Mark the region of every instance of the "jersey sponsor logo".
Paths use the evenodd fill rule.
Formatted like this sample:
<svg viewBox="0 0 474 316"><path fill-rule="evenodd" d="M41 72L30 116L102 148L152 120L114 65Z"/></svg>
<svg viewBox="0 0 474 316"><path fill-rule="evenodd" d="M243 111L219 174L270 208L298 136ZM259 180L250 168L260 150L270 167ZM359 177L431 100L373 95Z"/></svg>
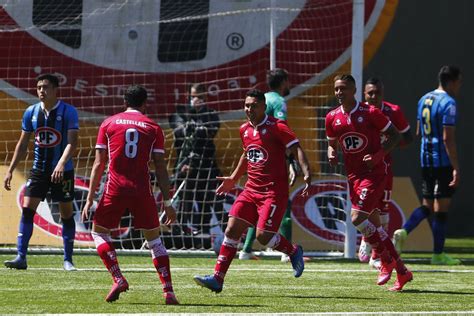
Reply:
<svg viewBox="0 0 474 316"><path fill-rule="evenodd" d="M292 208L292 219L299 227L314 237L325 242L341 246L344 245L346 226L351 225L349 216L351 208L347 183L348 182L340 180L322 180L320 181L314 181L309 188L307 196L300 196L305 186L303 185L293 191L290 197ZM390 215L389 236L404 223L404 217L403 212L396 202L392 200L388 202ZM357 243L360 243L361 235L357 232Z"/></svg>
<svg viewBox="0 0 474 316"><path fill-rule="evenodd" d="M54 129L49 127L41 127L36 129L35 134L35 142L39 147L44 148L54 147L60 143L62 139L61 133Z"/></svg>
<svg viewBox="0 0 474 316"><path fill-rule="evenodd" d="M262 146L258 145L250 145L247 149L246 156L248 161L253 164L263 164L267 161L268 157L268 153L267 152Z"/></svg>
<svg viewBox="0 0 474 316"><path fill-rule="evenodd" d="M350 132L343 134L340 138L342 141L342 147L345 153L357 153L363 151L366 147L368 143L368 140L366 136L360 133L356 132Z"/></svg>

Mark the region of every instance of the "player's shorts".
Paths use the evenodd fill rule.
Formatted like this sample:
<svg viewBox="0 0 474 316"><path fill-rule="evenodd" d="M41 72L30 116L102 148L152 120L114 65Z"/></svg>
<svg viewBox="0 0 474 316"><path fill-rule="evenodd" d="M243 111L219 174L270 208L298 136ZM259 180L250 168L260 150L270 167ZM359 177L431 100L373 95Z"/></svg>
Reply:
<svg viewBox="0 0 474 316"><path fill-rule="evenodd" d="M150 230L159 227L159 219L157 206L154 197L151 195L144 194L139 196L115 196L103 194L97 206L94 218L94 224L109 229L118 228L121 218L128 209L133 217L133 225L135 229L141 229Z"/></svg>
<svg viewBox="0 0 474 316"><path fill-rule="evenodd" d="M361 178L357 178L349 179L350 196L352 204L352 209L361 211L370 214L375 208L380 208L385 186L386 174L371 174Z"/></svg>
<svg viewBox="0 0 474 316"><path fill-rule="evenodd" d="M232 207L229 213L229 216L241 219L261 230L275 233L278 232L281 222L286 210L288 201L288 194L273 192L259 193L245 189L237 198Z"/></svg>
<svg viewBox="0 0 474 316"><path fill-rule="evenodd" d="M65 171L63 175L63 180L59 183L51 183L51 173L45 172L35 169L31 169L29 177L27 181L24 195L30 197L44 200L47 195L48 191L51 191L51 197L54 202L71 202L74 198L74 181L75 183L74 174L74 170Z"/></svg>
<svg viewBox="0 0 474 316"><path fill-rule="evenodd" d="M455 188L449 186L449 184L452 180L452 167L422 167L422 194L423 198L432 200L434 199L447 198L451 198L455 192Z"/></svg>
<svg viewBox="0 0 474 316"><path fill-rule="evenodd" d="M390 202L392 199L393 179L393 172L390 166L389 166L387 170L387 173L385 177L385 182L384 189L381 200L380 205L378 208L380 209L382 213L389 213L390 209Z"/></svg>

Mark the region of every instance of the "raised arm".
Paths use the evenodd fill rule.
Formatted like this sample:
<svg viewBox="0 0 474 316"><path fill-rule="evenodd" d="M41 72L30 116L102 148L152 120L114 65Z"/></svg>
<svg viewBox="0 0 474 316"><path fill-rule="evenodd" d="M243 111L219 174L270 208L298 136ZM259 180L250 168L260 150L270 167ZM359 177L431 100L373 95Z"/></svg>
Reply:
<svg viewBox="0 0 474 316"><path fill-rule="evenodd" d="M218 180L222 180L222 182L216 190L216 193L219 195L228 193L231 190L235 187L235 185L247 170L247 161L246 157L245 152L243 152L240 158L237 166L230 176L228 177L217 177Z"/></svg>

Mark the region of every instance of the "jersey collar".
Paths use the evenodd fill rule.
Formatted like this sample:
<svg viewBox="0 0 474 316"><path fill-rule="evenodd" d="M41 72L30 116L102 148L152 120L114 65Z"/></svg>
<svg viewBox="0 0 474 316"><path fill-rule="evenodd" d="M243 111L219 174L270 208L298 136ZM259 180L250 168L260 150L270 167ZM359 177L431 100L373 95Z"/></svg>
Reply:
<svg viewBox="0 0 474 316"><path fill-rule="evenodd" d="M50 110L49 111L47 110L46 109L43 102L40 102L40 104L42 111L47 115L45 116L49 116L49 114L57 108L58 108L60 104L60 100L58 100L54 107Z"/></svg>
<svg viewBox="0 0 474 316"><path fill-rule="evenodd" d="M249 121L250 125L256 129L260 126L264 124L267 120L268 119L268 115L266 113L265 116L263 120L261 122L254 126L251 121Z"/></svg>
<svg viewBox="0 0 474 316"><path fill-rule="evenodd" d="M357 102L356 106L350 111L349 115L351 115L356 112L361 104L360 102ZM342 105L339 107L341 108L341 112L344 114L346 114L344 110Z"/></svg>

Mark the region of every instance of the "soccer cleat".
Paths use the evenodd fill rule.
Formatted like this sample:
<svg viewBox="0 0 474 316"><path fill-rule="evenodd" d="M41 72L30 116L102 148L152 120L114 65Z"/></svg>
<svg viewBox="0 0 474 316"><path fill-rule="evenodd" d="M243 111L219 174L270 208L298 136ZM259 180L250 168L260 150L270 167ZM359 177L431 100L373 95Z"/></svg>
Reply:
<svg viewBox="0 0 474 316"><path fill-rule="evenodd" d="M12 269L25 270L27 269L27 262L26 258L24 259L22 259L18 254L17 257L15 259L6 261L5 260L4 265L8 268Z"/></svg>
<svg viewBox="0 0 474 316"><path fill-rule="evenodd" d="M461 261L458 259L453 258L443 252L444 253L437 254L433 254L432 258L431 259L431 264L436 265L457 265L461 264Z"/></svg>
<svg viewBox="0 0 474 316"><path fill-rule="evenodd" d="M179 305L179 303L174 293L172 292L167 292L165 293L164 294L165 300L165 304L168 305Z"/></svg>
<svg viewBox="0 0 474 316"><path fill-rule="evenodd" d="M407 270L404 274L398 274L397 272L397 279L395 282L393 287L388 289L390 290L388 291L395 291L393 292L402 291L403 288L405 284L413 280L413 275L411 271Z"/></svg>
<svg viewBox="0 0 474 316"><path fill-rule="evenodd" d="M205 287L216 293L220 293L221 292L223 288L223 284L218 281L215 277L214 275L207 275L205 276L196 276L194 277L194 281L199 285L203 287Z"/></svg>
<svg viewBox="0 0 474 316"><path fill-rule="evenodd" d="M294 254L290 256L290 260L293 268L295 278L296 277L297 278L301 276L303 272L305 267L304 266L303 248L299 245L298 245L296 250Z"/></svg>
<svg viewBox="0 0 474 316"><path fill-rule="evenodd" d="M67 271L77 271L77 268L73 265L74 264L70 261L65 260L63 266L64 270Z"/></svg>
<svg viewBox="0 0 474 316"><path fill-rule="evenodd" d="M408 235L407 231L406 230L402 228L403 229L399 229L394 232L392 241L396 250L400 255L402 252L403 247Z"/></svg>
<svg viewBox="0 0 474 316"><path fill-rule="evenodd" d="M239 254L239 260L259 260L259 258L251 252L249 253L242 250Z"/></svg>
<svg viewBox="0 0 474 316"><path fill-rule="evenodd" d="M371 257L369 261L369 266L377 270L380 270L381 268L381 259L379 258L375 258L375 259Z"/></svg>
<svg viewBox="0 0 474 316"><path fill-rule="evenodd" d="M362 239L359 249L358 256L360 262L365 263L369 262L369 261L371 254L372 247Z"/></svg>
<svg viewBox="0 0 474 316"><path fill-rule="evenodd" d="M396 266L396 261L392 259L390 263L386 264L385 264L382 262L377 281L377 285L383 285L387 283L390 280L392 273Z"/></svg>
<svg viewBox="0 0 474 316"><path fill-rule="evenodd" d="M286 263L290 262L290 258L287 254L283 253L281 257L281 261L282 263Z"/></svg>
<svg viewBox="0 0 474 316"><path fill-rule="evenodd" d="M111 302L115 301L119 299L120 293L125 292L129 289L129 287L128 282L124 279L119 283L114 282L114 283L111 289L105 299L107 302Z"/></svg>

